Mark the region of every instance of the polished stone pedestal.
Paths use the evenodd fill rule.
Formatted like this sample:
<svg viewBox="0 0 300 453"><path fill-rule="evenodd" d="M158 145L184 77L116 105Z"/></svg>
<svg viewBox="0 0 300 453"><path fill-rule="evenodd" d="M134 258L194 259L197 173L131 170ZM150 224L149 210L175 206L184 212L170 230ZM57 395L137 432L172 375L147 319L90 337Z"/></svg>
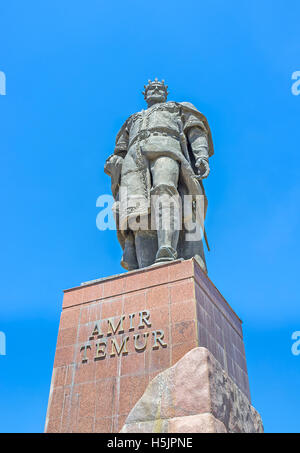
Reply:
<svg viewBox="0 0 300 453"><path fill-rule="evenodd" d="M205 348L250 405L250 396L241 321L194 259L184 261L180 260L85 283L80 286L64 291L63 307L60 322L49 401L45 432L119 432L127 421L127 417L144 393L148 385L159 374L169 369L193 349Z"/></svg>

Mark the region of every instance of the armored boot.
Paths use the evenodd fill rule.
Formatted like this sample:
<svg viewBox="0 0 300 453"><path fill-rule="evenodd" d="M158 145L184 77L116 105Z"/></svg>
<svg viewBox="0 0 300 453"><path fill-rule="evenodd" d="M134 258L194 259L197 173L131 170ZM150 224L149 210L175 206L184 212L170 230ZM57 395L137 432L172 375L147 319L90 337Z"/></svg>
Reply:
<svg viewBox="0 0 300 453"><path fill-rule="evenodd" d="M157 230L158 246L158 250L156 256L155 262L157 263L167 261L174 261L177 257L177 253L176 248L171 245L177 245L178 237L178 231L166 230Z"/></svg>

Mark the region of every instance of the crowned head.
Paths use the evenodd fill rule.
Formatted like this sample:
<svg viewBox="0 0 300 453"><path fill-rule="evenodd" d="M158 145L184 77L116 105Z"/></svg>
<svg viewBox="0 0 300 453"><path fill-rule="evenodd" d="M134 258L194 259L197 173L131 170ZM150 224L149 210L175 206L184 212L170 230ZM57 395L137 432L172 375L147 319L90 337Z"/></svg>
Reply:
<svg viewBox="0 0 300 453"><path fill-rule="evenodd" d="M165 102L167 98L168 94L168 86L166 85L165 84L164 80L160 81L159 82L157 78L156 77L154 81L148 80L148 85L144 85L144 90L142 93L149 107L154 104L159 103Z"/></svg>

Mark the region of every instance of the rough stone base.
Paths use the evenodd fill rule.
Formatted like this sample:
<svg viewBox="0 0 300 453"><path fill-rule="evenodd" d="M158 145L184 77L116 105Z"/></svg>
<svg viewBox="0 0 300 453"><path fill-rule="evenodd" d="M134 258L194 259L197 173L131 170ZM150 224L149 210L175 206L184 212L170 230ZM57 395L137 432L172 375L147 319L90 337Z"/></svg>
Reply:
<svg viewBox="0 0 300 453"><path fill-rule="evenodd" d="M262 433L264 428L260 416L250 403L247 397L239 388L222 368L220 364L206 348L199 347L193 349L186 354L173 366L160 373L150 382L143 395L130 412L121 431L123 433L234 433Z"/></svg>

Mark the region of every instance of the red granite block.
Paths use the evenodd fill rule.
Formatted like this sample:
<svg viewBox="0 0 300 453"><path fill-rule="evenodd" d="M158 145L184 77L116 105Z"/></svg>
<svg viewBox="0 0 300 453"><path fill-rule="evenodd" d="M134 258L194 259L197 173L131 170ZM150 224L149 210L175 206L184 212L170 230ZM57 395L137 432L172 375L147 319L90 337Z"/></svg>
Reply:
<svg viewBox="0 0 300 453"><path fill-rule="evenodd" d="M70 327L68 328L59 330L57 342L57 348L59 348L75 344L76 343L77 333L77 327Z"/></svg>
<svg viewBox="0 0 300 453"><path fill-rule="evenodd" d="M118 396L118 389L117 382L115 378L111 379L103 379L96 382L96 392L94 396L96 403L96 420L104 417L112 417L113 415L114 403Z"/></svg>
<svg viewBox="0 0 300 453"><path fill-rule="evenodd" d="M55 368L58 367L72 363L74 358L74 346L66 346L68 347L63 347L56 350L54 365Z"/></svg>
<svg viewBox="0 0 300 453"><path fill-rule="evenodd" d="M127 292L151 287L152 286L156 286L160 284L166 283L169 281L169 277L168 266L159 266L151 268L151 267L146 270L142 270L127 276L124 282L124 291Z"/></svg>
<svg viewBox="0 0 300 453"><path fill-rule="evenodd" d="M90 381L95 381L95 375L96 369L95 362L92 360L87 363L79 363L76 368L75 378L75 382L76 384L80 383L84 383Z"/></svg>
<svg viewBox="0 0 300 453"><path fill-rule="evenodd" d="M144 375L140 375L142 376L132 376L130 377L131 383L130 388L131 402L131 406L132 408L143 394L148 384L148 380L146 376Z"/></svg>
<svg viewBox="0 0 300 453"><path fill-rule="evenodd" d="M169 281L171 282L176 281L180 281L178 280L189 278L194 276L194 269L193 262L192 260L188 260L186 261L182 261L174 263L172 266L169 266Z"/></svg>
<svg viewBox="0 0 300 453"><path fill-rule="evenodd" d="M99 360L95 362L95 377L96 381L103 379L116 377L118 373L118 362L121 360L117 357L107 357L109 358L103 360Z"/></svg>
<svg viewBox="0 0 300 453"><path fill-rule="evenodd" d="M146 274L146 283L147 283L146 287L156 286L159 285L164 284L169 282L169 267L168 265L164 265L162 266L154 267L149 269Z"/></svg>
<svg viewBox="0 0 300 453"><path fill-rule="evenodd" d="M71 398L69 393L65 392L64 404L63 408L63 412L61 422L61 428L60 432L65 433L66 433L70 432L70 428L69 424L70 418L69 420L70 415L71 403Z"/></svg>
<svg viewBox="0 0 300 453"><path fill-rule="evenodd" d="M174 324L185 321L189 321L197 319L196 309L196 305L195 300L190 300L187 302L177 303L173 303L170 305L171 319L171 324Z"/></svg>
<svg viewBox="0 0 300 453"><path fill-rule="evenodd" d="M82 303L92 301L99 299L101 299L103 296L103 285L99 284L92 284L94 285L85 286L83 287L82 292Z"/></svg>
<svg viewBox="0 0 300 453"><path fill-rule="evenodd" d="M171 297L170 299L172 304L176 303L180 303L191 300L195 298L194 288L194 284L192 279L187 279L189 280L183 280L183 281L170 284L171 293Z"/></svg>
<svg viewBox="0 0 300 453"><path fill-rule="evenodd" d="M80 390L81 386L76 384L73 388L73 393L71 396L71 403L69 421L69 426L70 432L80 432L79 427L78 429L79 414L80 394ZM94 413L89 416L94 416Z"/></svg>
<svg viewBox="0 0 300 453"><path fill-rule="evenodd" d="M68 386L72 384L75 372L76 366L76 364L72 364L67 367L67 372L66 377L65 386Z"/></svg>
<svg viewBox="0 0 300 453"><path fill-rule="evenodd" d="M90 306L88 305L86 306L81 306L80 313L80 324L85 324L89 322L89 316Z"/></svg>
<svg viewBox="0 0 300 453"><path fill-rule="evenodd" d="M122 314L123 312L123 306L122 297L114 297L116 298L108 299L102 302L102 311L101 318L104 319L117 316ZM96 319L100 319L99 317Z"/></svg>
<svg viewBox="0 0 300 453"><path fill-rule="evenodd" d="M125 289L124 286L124 277L116 277L118 278L113 278L106 281L100 284L103 286L103 298L105 298L123 294Z"/></svg>
<svg viewBox="0 0 300 453"><path fill-rule="evenodd" d="M62 415L63 404L64 400L64 390L61 386L57 388L53 389L50 401L50 409L48 414L49 418L53 419L60 419Z"/></svg>
<svg viewBox="0 0 300 453"><path fill-rule="evenodd" d="M88 324L84 324L79 326L78 337L77 341L78 341L79 344L85 344L91 335L95 326L95 323L90 323Z"/></svg>
<svg viewBox="0 0 300 453"><path fill-rule="evenodd" d="M101 318L101 314L102 304L98 301L99 302L89 304L89 323L94 322L100 319Z"/></svg>
<svg viewBox="0 0 300 453"><path fill-rule="evenodd" d="M146 308L146 294L145 290L141 290L143 291L135 291L124 295L124 313L130 314L132 313L136 313Z"/></svg>
<svg viewBox="0 0 300 453"><path fill-rule="evenodd" d="M95 413L96 401L96 385L93 381L88 383L81 384L80 387L79 410L79 418L87 417Z"/></svg>
<svg viewBox="0 0 300 453"><path fill-rule="evenodd" d="M54 433L60 433L61 431L61 419L54 419L50 418L47 423L46 428L47 432Z"/></svg>
<svg viewBox="0 0 300 453"><path fill-rule="evenodd" d="M76 307L74 308L70 308L63 311L61 315L60 324L60 329L72 328L78 324L80 313L80 308Z"/></svg>
<svg viewBox="0 0 300 453"><path fill-rule="evenodd" d="M114 422L114 432L120 432L120 431L125 423L126 417L127 416L117 416L119 417L115 417Z"/></svg>
<svg viewBox="0 0 300 453"><path fill-rule="evenodd" d="M145 352L134 352L126 356L123 356L121 360L121 375L132 375L143 374L145 370Z"/></svg>
<svg viewBox="0 0 300 453"><path fill-rule="evenodd" d="M63 308L66 308L79 305L82 303L83 289L84 288L73 288L75 289L66 290L64 293L63 304Z"/></svg>
<svg viewBox="0 0 300 453"><path fill-rule="evenodd" d="M111 417L106 417L104 418L96 419L95 424L94 432L97 433L111 433L113 428L113 418Z"/></svg>
<svg viewBox="0 0 300 453"><path fill-rule="evenodd" d="M172 325L171 333L172 337L172 343L173 345L182 343L187 342L196 337L197 328L196 321L192 320L190 321L185 321Z"/></svg>
<svg viewBox="0 0 300 453"><path fill-rule="evenodd" d="M94 417L90 416L87 417L79 418L77 423L73 430L73 432L80 433L90 433L94 431L94 421L95 421Z"/></svg>
<svg viewBox="0 0 300 453"><path fill-rule="evenodd" d="M144 375L139 376L124 376L120 378L120 387L119 406L119 410L118 415L127 415L130 410L135 404L144 392L148 383L148 377Z"/></svg>
<svg viewBox="0 0 300 453"><path fill-rule="evenodd" d="M131 382L131 376L124 376L120 378L120 392L119 399L118 414L121 415L127 415L131 407L131 390L130 386Z"/></svg>
<svg viewBox="0 0 300 453"><path fill-rule="evenodd" d="M56 387L63 386L65 385L67 376L68 367L66 366L61 366L63 367L54 368L53 383L54 388Z"/></svg>
<svg viewBox="0 0 300 453"><path fill-rule="evenodd" d="M201 270L199 265L195 261L194 266L195 271L194 276L196 293L196 297L198 301L198 296L201 292L206 294L210 303L207 303L206 310L210 309L211 303L217 307L235 328L242 337L242 323L240 319L221 294L205 273Z"/></svg>
<svg viewBox="0 0 300 453"><path fill-rule="evenodd" d="M169 304L169 288L167 284L163 284L165 285L161 285L149 288L146 292L146 307L149 309L160 307L164 306Z"/></svg>
<svg viewBox="0 0 300 453"><path fill-rule="evenodd" d="M169 327L170 321L169 310L169 306L167 305L161 306L163 307L152 309L150 310L150 314L151 330L160 329L164 329ZM146 331L146 327L145 325L145 329Z"/></svg>

